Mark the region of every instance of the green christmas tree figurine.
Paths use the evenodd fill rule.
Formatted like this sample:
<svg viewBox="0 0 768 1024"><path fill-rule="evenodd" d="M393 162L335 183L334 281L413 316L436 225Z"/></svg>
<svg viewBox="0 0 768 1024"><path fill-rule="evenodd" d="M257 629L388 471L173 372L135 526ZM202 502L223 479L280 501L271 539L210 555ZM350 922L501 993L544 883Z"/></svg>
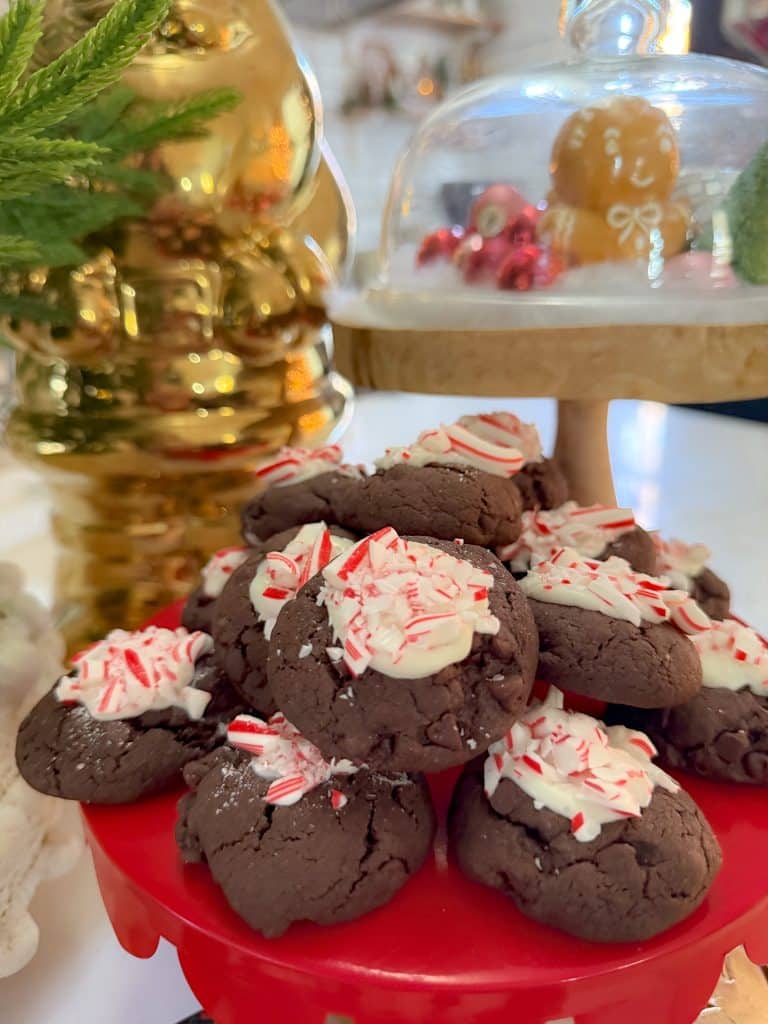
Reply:
<svg viewBox="0 0 768 1024"><path fill-rule="evenodd" d="M765 143L737 179L726 200L725 207L728 218L733 245L733 264L735 269L744 280L754 284L768 284L768 143Z"/></svg>

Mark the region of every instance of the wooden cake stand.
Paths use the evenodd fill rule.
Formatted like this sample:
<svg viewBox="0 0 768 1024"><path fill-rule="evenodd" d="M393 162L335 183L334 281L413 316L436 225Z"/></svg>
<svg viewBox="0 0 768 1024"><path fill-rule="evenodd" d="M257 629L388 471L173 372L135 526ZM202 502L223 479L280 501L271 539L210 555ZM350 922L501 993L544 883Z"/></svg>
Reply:
<svg viewBox="0 0 768 1024"><path fill-rule="evenodd" d="M514 397L555 397L558 401L558 432L555 452L569 479L572 497L583 504L616 504L607 439L608 404L612 398L641 399L673 403L731 401L768 396L768 326L761 324L715 325L656 325L532 328L509 330L405 330L398 327L361 326L345 318L342 310L333 320L337 369L359 387L438 394Z"/></svg>

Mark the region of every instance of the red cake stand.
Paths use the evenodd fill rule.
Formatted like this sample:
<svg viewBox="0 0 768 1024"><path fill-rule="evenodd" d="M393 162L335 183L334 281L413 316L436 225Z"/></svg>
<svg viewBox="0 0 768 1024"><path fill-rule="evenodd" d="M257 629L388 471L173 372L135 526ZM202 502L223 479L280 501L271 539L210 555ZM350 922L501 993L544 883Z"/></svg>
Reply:
<svg viewBox="0 0 768 1024"><path fill-rule="evenodd" d="M742 943L753 962L768 963L768 820L765 790L708 783L685 776L680 779L709 819L723 848L724 865L704 905L688 920L649 943L606 946L579 941L528 920L504 896L467 881L446 857L444 836L439 836L433 857L389 905L353 923L323 928L308 924L295 925L279 940L264 940L232 912L204 866L184 866L174 844L178 791L125 807L87 807L83 811L102 896L118 939L126 950L139 958L152 956L161 936L175 945L186 979L207 1013L219 1024L491 1024L512 1020L529 1024L691 1024L715 988L726 955ZM434 778L434 795L440 811L445 810L455 772ZM155 618L157 625L176 626L178 607Z"/></svg>

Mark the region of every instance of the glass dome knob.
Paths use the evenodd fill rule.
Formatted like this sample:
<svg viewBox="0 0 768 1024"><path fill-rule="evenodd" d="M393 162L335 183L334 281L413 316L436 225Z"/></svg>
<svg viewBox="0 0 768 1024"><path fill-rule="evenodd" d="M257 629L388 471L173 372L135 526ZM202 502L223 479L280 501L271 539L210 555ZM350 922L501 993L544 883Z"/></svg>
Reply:
<svg viewBox="0 0 768 1024"><path fill-rule="evenodd" d="M670 6L670 0L565 0L564 11L565 32L570 43L581 55L588 57L599 57L622 56L640 53L653 53L664 30Z"/></svg>

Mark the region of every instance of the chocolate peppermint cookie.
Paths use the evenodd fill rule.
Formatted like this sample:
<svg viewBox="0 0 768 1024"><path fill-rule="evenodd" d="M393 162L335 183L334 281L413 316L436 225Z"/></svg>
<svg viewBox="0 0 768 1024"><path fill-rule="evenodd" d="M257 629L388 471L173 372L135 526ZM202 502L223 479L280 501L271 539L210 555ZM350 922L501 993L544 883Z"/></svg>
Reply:
<svg viewBox="0 0 768 1024"><path fill-rule="evenodd" d="M279 611L285 603L293 598L300 587L332 558L344 552L353 542L352 535L337 527L328 528L324 523L313 523L283 531L255 548L230 577L216 603L211 629L215 644L215 659L222 672L248 705L261 714L271 714L277 708L267 684L267 659L270 635Z"/></svg>
<svg viewBox="0 0 768 1024"><path fill-rule="evenodd" d="M181 622L183 627L190 631L212 632L212 624L215 603L233 573L248 558L249 548L232 548L220 549L207 563L202 570L200 583L192 592L186 602L182 612Z"/></svg>
<svg viewBox="0 0 768 1024"><path fill-rule="evenodd" d="M521 534L517 541L497 550L498 555L516 575L526 573L533 563L551 558L560 548L567 547L578 552L582 557L604 560L610 557L624 558L635 571L654 576L656 567L656 550L652 536L637 525L632 510L599 505L581 506L574 502L567 502L561 506L550 510L528 510L523 513Z"/></svg>
<svg viewBox="0 0 768 1024"><path fill-rule="evenodd" d="M557 508L567 501L569 494L568 483L563 471L556 459L544 457L538 431L534 424L524 423L514 414L507 412L496 412L488 414L468 415L460 418L457 424L475 436L494 445L516 449L523 456L523 465L511 479L520 493L524 510Z"/></svg>
<svg viewBox="0 0 768 1024"><path fill-rule="evenodd" d="M279 714L267 722L244 716L233 721L228 734L232 744L187 767L184 775L193 792L180 802L177 841L186 862L205 861L233 910L251 926L270 938L281 935L293 921L306 920L327 925L354 919L390 901L422 864L430 851L435 828L435 818L426 782L421 776L383 775L347 762L329 763Z"/></svg>
<svg viewBox="0 0 768 1024"><path fill-rule="evenodd" d="M427 535L448 541L459 538L473 544L492 547L511 542L519 535L521 510L520 494L511 480L471 467L426 464L422 466L399 464L378 471L347 490L339 510L339 517L345 526L360 534L371 533L385 526L391 526L402 534Z"/></svg>
<svg viewBox="0 0 768 1024"><path fill-rule="evenodd" d="M316 577L281 611L272 635L268 667L269 683L277 704L327 758L344 757L386 770L438 770L467 761L501 736L526 704L533 682L537 653L536 629L526 600L511 575L489 551L473 546L421 538L401 538L388 528L360 542Z"/></svg>
<svg viewBox="0 0 768 1024"><path fill-rule="evenodd" d="M558 701L532 707L504 740L491 748L488 758L469 764L457 786L449 815L449 849L466 876L508 895L524 915L583 939L602 942L636 942L651 938L689 916L703 902L722 862L717 840L699 808L677 784L651 763L653 748L645 736L620 727L608 728L588 716L563 711Z"/></svg>
<svg viewBox="0 0 768 1024"><path fill-rule="evenodd" d="M646 731L658 749L661 761L673 768L683 769L701 777L745 784L768 785L768 651L755 631L732 620L714 622L711 630L692 639L701 657L703 672L703 688L692 700L675 708L643 711L622 706L609 708L609 718Z"/></svg>
<svg viewBox="0 0 768 1024"><path fill-rule="evenodd" d="M242 533L247 544L254 546L278 533L302 524L323 521L329 524L338 524L337 511L342 490L345 496L363 476L358 467L342 464L342 449L335 444L314 450L286 447L271 461L259 469L256 475L267 488L245 505L241 513Z"/></svg>
<svg viewBox="0 0 768 1024"><path fill-rule="evenodd" d="M652 538L656 548L657 558L657 575L668 578L672 587L687 591L711 619L720 620L726 619L730 614L730 589L726 583L707 566L711 553L704 544L688 544L677 539L665 540L655 531Z"/></svg>
<svg viewBox="0 0 768 1024"><path fill-rule="evenodd" d="M667 707L686 702L700 690L702 677L700 660L687 635L706 630L710 621L685 592L666 590L664 582L632 571L626 562L615 557L604 562L583 559L572 549L561 549L551 560L536 564L520 584L528 599L539 631L538 677L557 686L590 697L642 707Z"/></svg>
<svg viewBox="0 0 768 1024"><path fill-rule="evenodd" d="M73 673L63 678L27 715L18 732L16 756L20 773L32 788L47 794L88 803L129 803L180 781L183 766L213 749L222 739L222 727L243 705L211 660L211 639L203 634L150 628L138 634L116 631L75 660Z"/></svg>

